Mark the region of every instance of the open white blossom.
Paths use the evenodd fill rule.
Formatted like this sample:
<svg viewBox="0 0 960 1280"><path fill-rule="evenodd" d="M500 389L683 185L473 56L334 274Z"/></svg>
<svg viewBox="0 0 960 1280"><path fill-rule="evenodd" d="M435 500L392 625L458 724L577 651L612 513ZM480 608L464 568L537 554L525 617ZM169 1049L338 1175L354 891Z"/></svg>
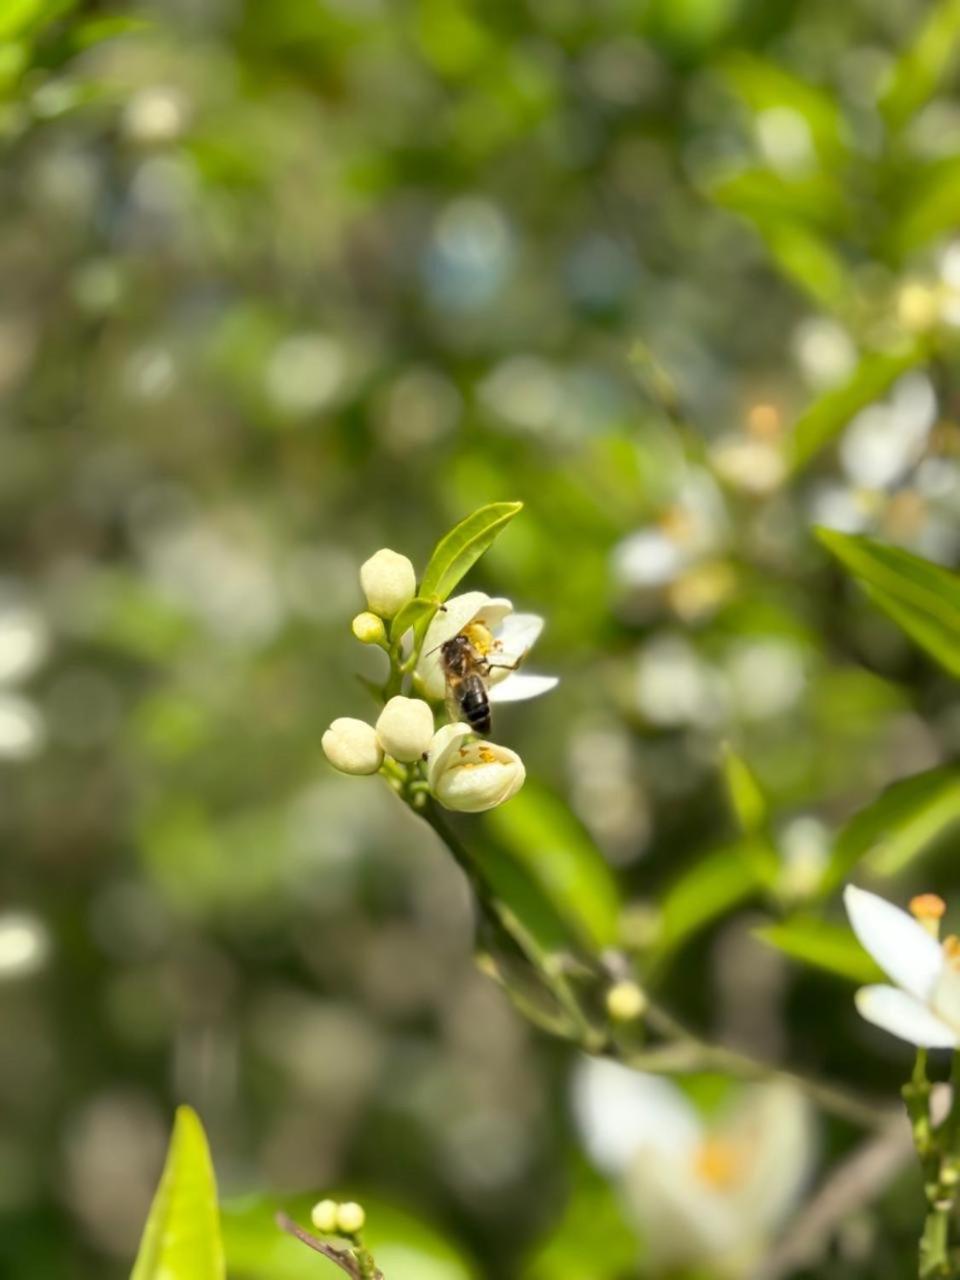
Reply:
<svg viewBox="0 0 960 1280"><path fill-rule="evenodd" d="M798 1201L810 1174L815 1147L810 1107L795 1088L782 1083L747 1086L739 1094L735 1105L709 1126L682 1091L670 1082L604 1059L582 1059L572 1082L574 1111L589 1157L605 1173L618 1181L625 1206L641 1232L654 1273L709 1263L711 1274L745 1276Z"/></svg>
<svg viewBox="0 0 960 1280"><path fill-rule="evenodd" d="M426 633L415 674L425 695L433 700L444 697L445 685L440 649L445 642L466 630L477 649L491 664L488 682L490 700L496 702L518 701L538 696L556 686L558 678L525 673L515 669L539 637L545 622L539 615L513 612L512 602L504 598L492 598L477 590L451 598L435 615Z"/></svg>
<svg viewBox="0 0 960 1280"><path fill-rule="evenodd" d="M943 912L943 904L930 894L913 901L918 919L877 895L850 885L845 889L844 900L850 922L859 941L895 985L871 985L860 989L855 996L858 1011L867 1021L916 1046L931 1048L957 1048L960 1044L960 939L951 935L941 944L921 919L934 920Z"/></svg>
<svg viewBox="0 0 960 1280"><path fill-rule="evenodd" d="M474 740L470 727L460 722L442 726L434 736L429 752L427 768L427 781L431 792L441 805L452 810L474 813L486 811L508 801L521 787L525 779L525 770L521 758L508 748L486 741Z"/></svg>
<svg viewBox="0 0 960 1280"><path fill-rule="evenodd" d="M398 695L387 702L376 723L376 732L384 751L398 761L408 763L418 759L428 750L434 735L434 716L429 704L421 700Z"/></svg>
<svg viewBox="0 0 960 1280"><path fill-rule="evenodd" d="M333 721L321 739L322 748L329 762L341 772L356 775L367 775L376 773L383 761L384 752L374 727L359 719L348 717L342 717Z"/></svg>
<svg viewBox="0 0 960 1280"><path fill-rule="evenodd" d="M384 547L367 559L360 568L360 580L370 611L383 618L391 618L416 594L416 573L412 562L405 556Z"/></svg>

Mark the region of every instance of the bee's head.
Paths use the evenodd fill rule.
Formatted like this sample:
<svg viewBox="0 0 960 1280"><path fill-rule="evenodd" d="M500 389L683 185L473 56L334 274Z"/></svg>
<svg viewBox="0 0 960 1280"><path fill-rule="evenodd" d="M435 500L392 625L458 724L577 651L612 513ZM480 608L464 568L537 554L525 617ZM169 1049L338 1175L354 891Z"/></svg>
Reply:
<svg viewBox="0 0 960 1280"><path fill-rule="evenodd" d="M453 657L465 652L470 648L470 641L465 634L460 633L447 640L440 646L442 655L446 658Z"/></svg>

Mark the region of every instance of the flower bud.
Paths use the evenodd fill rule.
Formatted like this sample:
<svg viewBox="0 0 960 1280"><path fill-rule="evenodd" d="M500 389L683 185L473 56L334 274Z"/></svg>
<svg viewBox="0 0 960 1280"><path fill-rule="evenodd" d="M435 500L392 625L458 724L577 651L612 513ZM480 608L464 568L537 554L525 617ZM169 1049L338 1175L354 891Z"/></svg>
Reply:
<svg viewBox="0 0 960 1280"><path fill-rule="evenodd" d="M445 726L438 731L431 744L427 769L427 779L431 792L441 805L448 809L474 813L488 810L508 800L520 789L525 779L525 769L519 756L508 748L485 741L467 740L472 733L468 726L458 723Z"/></svg>
<svg viewBox="0 0 960 1280"><path fill-rule="evenodd" d="M311 1211L311 1220L315 1228L320 1232L326 1234L334 1233L337 1229L337 1222L339 1206L335 1200L325 1199L314 1205Z"/></svg>
<svg viewBox="0 0 960 1280"><path fill-rule="evenodd" d="M412 563L408 558L389 549L380 549L361 566L360 573L361 585L371 612L383 618L391 618L416 594L416 574Z"/></svg>
<svg viewBox="0 0 960 1280"><path fill-rule="evenodd" d="M411 762L420 758L429 748L434 735L434 717L430 706L422 700L398 695L388 701L376 723L376 732L384 751L398 761Z"/></svg>
<svg viewBox="0 0 960 1280"><path fill-rule="evenodd" d="M383 751L374 728L363 720L345 717L336 719L323 735L321 744L326 757L333 766L342 772L355 775L366 775L376 773L383 760Z"/></svg>
<svg viewBox="0 0 960 1280"><path fill-rule="evenodd" d="M616 1022L627 1022L635 1020L645 1012L647 1005L646 996L638 984L630 980L622 980L613 984L606 993L606 1008L611 1019Z"/></svg>
<svg viewBox="0 0 960 1280"><path fill-rule="evenodd" d="M382 619L375 614L368 611L364 611L355 616L351 624L352 634L363 644L384 644L386 640L386 631Z"/></svg>
<svg viewBox="0 0 960 1280"><path fill-rule="evenodd" d="M338 1206L336 1216L336 1226L338 1231L350 1236L355 1235L362 1230L366 1220L365 1212L362 1206L355 1202L346 1202Z"/></svg>

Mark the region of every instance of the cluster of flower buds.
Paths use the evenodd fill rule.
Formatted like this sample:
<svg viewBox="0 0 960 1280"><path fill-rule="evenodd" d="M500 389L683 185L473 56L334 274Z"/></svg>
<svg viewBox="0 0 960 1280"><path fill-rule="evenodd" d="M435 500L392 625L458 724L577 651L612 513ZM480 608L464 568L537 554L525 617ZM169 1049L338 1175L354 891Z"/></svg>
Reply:
<svg viewBox="0 0 960 1280"><path fill-rule="evenodd" d="M336 718L323 735L322 746L329 763L342 772L355 775L382 774L414 804L427 792L446 809L480 813L503 803L518 791L526 778L523 762L513 750L478 737L469 724L457 721L437 727L434 707L444 704L458 712L458 691L462 687L443 664L444 645L457 636L465 636L467 654L481 680L482 697L493 703L534 697L556 685L555 678L522 673L516 670L543 628L543 620L535 614L514 614L512 602L474 591L447 600L421 635L413 627L403 636L391 635L386 625L417 595L416 571L408 557L383 548L361 565L360 582L368 607L353 619L352 632L359 641L384 648L391 662L391 675L385 686L385 704L375 723L351 717ZM418 697L395 691L410 685Z"/></svg>
<svg viewBox="0 0 960 1280"><path fill-rule="evenodd" d="M311 1211L311 1220L315 1228L323 1234L336 1234L346 1237L355 1237L363 1228L366 1221L365 1211L360 1204L352 1201L340 1203L331 1199L324 1199L315 1204Z"/></svg>

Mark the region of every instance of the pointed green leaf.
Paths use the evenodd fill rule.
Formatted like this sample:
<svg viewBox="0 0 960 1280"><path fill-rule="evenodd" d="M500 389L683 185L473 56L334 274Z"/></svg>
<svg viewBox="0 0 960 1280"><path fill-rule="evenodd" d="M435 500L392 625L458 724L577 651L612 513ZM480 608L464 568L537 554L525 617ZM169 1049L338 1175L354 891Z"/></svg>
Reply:
<svg viewBox="0 0 960 1280"><path fill-rule="evenodd" d="M707 854L679 877L667 891L662 903L660 949L665 951L674 949L714 919L754 894L762 886L755 861L741 843L718 848Z"/></svg>
<svg viewBox="0 0 960 1280"><path fill-rule="evenodd" d="M872 352L865 355L847 383L823 393L798 419L790 439L790 461L794 470L802 469L841 432L855 414L885 393L899 376L922 361L924 352L918 343L897 352Z"/></svg>
<svg viewBox="0 0 960 1280"><path fill-rule="evenodd" d="M905 868L960 818L960 768L952 765L908 777L893 784L868 806L855 815L841 833L836 843L824 881L825 891L839 886L862 862L876 875L893 875Z"/></svg>
<svg viewBox="0 0 960 1280"><path fill-rule="evenodd" d="M214 1174L204 1130L196 1112L182 1105L178 1110L165 1165L144 1231L130 1280L224 1280L225 1270Z"/></svg>
<svg viewBox="0 0 960 1280"><path fill-rule="evenodd" d="M731 806L742 831L749 836L766 829L768 814L766 800L752 771L744 759L726 745L723 751L724 775Z"/></svg>
<svg viewBox="0 0 960 1280"><path fill-rule="evenodd" d="M616 882L610 867L586 831L562 802L545 788L528 780L524 788L509 804L490 810L485 820L495 837L538 883L560 915L577 931L583 941L593 946L609 946L617 940L620 903Z"/></svg>
<svg viewBox="0 0 960 1280"><path fill-rule="evenodd" d="M396 644L413 627L417 635L422 635L439 607L437 601L425 599L421 596L416 596L402 607L393 619L390 629L390 642Z"/></svg>
<svg viewBox="0 0 960 1280"><path fill-rule="evenodd" d="M849 926L825 921L813 917L797 916L784 922L761 927L752 931L755 937L785 954L806 964L857 982L867 983L881 980L884 974L861 946Z"/></svg>
<svg viewBox="0 0 960 1280"><path fill-rule="evenodd" d="M960 36L960 0L940 0L928 7L915 37L897 61L880 104L882 113L889 126L897 128L907 123L934 94L956 61Z"/></svg>
<svg viewBox="0 0 960 1280"><path fill-rule="evenodd" d="M877 542L865 537L842 534L832 530L820 529L816 533L820 541L858 580L878 606L886 612L924 649L954 675L960 677L960 576L904 550Z"/></svg>
<svg viewBox="0 0 960 1280"><path fill-rule="evenodd" d="M445 600L472 566L490 546L497 536L521 509L523 504L519 502L497 502L479 508L449 531L436 546L420 585L419 596L438 602Z"/></svg>

